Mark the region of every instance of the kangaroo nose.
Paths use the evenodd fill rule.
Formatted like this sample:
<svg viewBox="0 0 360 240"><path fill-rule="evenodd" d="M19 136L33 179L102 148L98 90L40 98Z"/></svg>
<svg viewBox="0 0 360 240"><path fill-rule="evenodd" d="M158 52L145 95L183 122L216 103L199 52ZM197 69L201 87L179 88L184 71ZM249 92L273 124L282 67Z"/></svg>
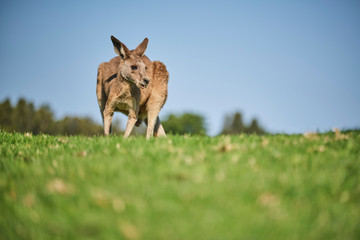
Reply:
<svg viewBox="0 0 360 240"><path fill-rule="evenodd" d="M150 82L148 78L144 78L143 80L146 85L150 84L148 83Z"/></svg>

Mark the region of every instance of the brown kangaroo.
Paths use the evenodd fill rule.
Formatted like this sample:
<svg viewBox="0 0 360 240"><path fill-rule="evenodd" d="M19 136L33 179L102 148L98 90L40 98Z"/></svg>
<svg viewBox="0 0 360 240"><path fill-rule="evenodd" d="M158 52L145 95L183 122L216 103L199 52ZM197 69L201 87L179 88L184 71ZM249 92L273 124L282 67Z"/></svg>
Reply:
<svg viewBox="0 0 360 240"><path fill-rule="evenodd" d="M135 50L130 50L115 37L111 36L115 52L119 56L112 58L109 62L105 62L99 65L98 69L96 93L98 102L104 125L104 134L107 135L111 132L111 124L114 112L121 112L128 115L128 119L124 136L125 138L129 136L135 124L139 127L144 118L147 128L146 139L150 139L153 136L166 136L164 129L160 122L158 115L167 98L167 87L169 76L165 65L159 61L151 61L144 53L147 47L148 41L147 37Z"/></svg>

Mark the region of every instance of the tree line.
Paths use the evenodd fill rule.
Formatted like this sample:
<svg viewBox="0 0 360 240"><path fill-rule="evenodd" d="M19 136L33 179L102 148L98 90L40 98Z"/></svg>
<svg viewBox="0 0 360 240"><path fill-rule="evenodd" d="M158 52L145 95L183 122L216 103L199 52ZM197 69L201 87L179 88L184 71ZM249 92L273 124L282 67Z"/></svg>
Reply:
<svg viewBox="0 0 360 240"><path fill-rule="evenodd" d="M23 133L30 132L36 135L42 133L52 135L83 135L87 136L100 135L103 133L103 126L88 117L66 116L61 119L55 119L55 115L49 105L42 105L36 108L32 102L28 102L24 98L20 98L14 107L10 100L6 99L0 103L0 129L6 131L10 132L14 131ZM207 130L204 116L194 113L184 113L182 114L169 114L162 122L166 133L184 135L182 134L203 135L207 135ZM222 130L219 134L231 135L244 133L251 134L265 134L266 132L258 123L257 119L253 119L250 124L247 125L243 122L241 112L236 112L225 117ZM113 121L112 129L114 134L123 134L123 128L121 130L120 121ZM135 135L143 134L146 128L144 126L134 130Z"/></svg>
<svg viewBox="0 0 360 240"><path fill-rule="evenodd" d="M166 131L170 133L177 134L188 134L205 135L207 134L207 130L204 117L200 115L192 113L183 113L185 114L178 115L170 114L162 123ZM219 135L234 135L246 133L247 134L253 134L262 135L266 133L265 129L259 125L257 118L253 118L249 125L243 122L242 115L239 111L234 113L226 116L225 117L222 129Z"/></svg>
<svg viewBox="0 0 360 240"><path fill-rule="evenodd" d="M23 133L30 132L36 135L41 133L53 135L80 135L91 136L103 133L102 126L93 121L90 117L86 117L66 116L59 120L55 119L54 113L49 105L43 105L36 109L32 102L28 102L24 99L20 98L15 106L12 105L9 99L6 99L0 103L0 129L11 132L14 131ZM120 128L116 125L112 128L117 132L121 132Z"/></svg>

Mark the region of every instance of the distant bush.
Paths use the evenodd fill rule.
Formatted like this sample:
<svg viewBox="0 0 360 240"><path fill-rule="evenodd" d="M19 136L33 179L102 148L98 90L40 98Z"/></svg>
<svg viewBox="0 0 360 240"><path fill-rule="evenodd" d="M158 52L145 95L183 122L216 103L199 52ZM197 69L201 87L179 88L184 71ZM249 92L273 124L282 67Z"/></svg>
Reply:
<svg viewBox="0 0 360 240"><path fill-rule="evenodd" d="M178 134L182 135L185 134L202 135L206 135L206 130L204 117L203 116L192 113L183 113L185 114L177 115L171 114L167 116L163 122L162 120L162 124L164 128L167 133Z"/></svg>

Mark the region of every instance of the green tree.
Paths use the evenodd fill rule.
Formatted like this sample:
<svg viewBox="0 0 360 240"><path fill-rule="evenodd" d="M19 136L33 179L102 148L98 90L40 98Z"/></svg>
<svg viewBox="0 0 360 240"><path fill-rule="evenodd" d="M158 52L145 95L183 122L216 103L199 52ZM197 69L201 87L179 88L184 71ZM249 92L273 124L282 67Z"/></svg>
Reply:
<svg viewBox="0 0 360 240"><path fill-rule="evenodd" d="M231 135L246 133L249 134L259 134L257 135L265 134L266 132L263 128L259 126L258 121L254 118L248 127L245 123L243 123L242 115L240 112L236 112L232 115L229 115L225 117L223 128L220 134Z"/></svg>
<svg viewBox="0 0 360 240"><path fill-rule="evenodd" d="M102 132L102 126L99 126L101 125L95 123L92 119L85 117L86 118L72 117L66 116L68 117L65 117L61 120L57 122L57 133L59 134L74 135L86 135L88 136L101 134Z"/></svg>
<svg viewBox="0 0 360 240"><path fill-rule="evenodd" d="M233 116L226 116L225 119L223 129L221 133L222 134L228 134L230 135L235 134L239 134L244 133L246 128L244 124L242 119L242 115L240 112L236 112Z"/></svg>
<svg viewBox="0 0 360 240"><path fill-rule="evenodd" d="M54 115L52 111L48 105L42 105L35 113L34 118L32 124L32 132L35 134L45 133L48 134L54 134L56 131L56 125L54 121Z"/></svg>
<svg viewBox="0 0 360 240"><path fill-rule="evenodd" d="M253 119L250 125L246 130L246 133L253 134L262 135L266 133L266 132L263 128L259 126L258 121L255 119Z"/></svg>
<svg viewBox="0 0 360 240"><path fill-rule="evenodd" d="M31 103L27 103L25 99L21 98L20 98L14 110L13 114L13 118L14 130L20 132L29 132L31 131L32 123L35 112L34 105Z"/></svg>
<svg viewBox="0 0 360 240"><path fill-rule="evenodd" d="M13 122L13 108L9 99L7 98L4 102L0 103L0 129L6 130L7 131L11 131L14 129Z"/></svg>
<svg viewBox="0 0 360 240"><path fill-rule="evenodd" d="M180 134L180 135L184 134L205 135L206 135L206 130L204 117L203 116L191 113L185 113L183 114L178 116L173 114L168 115L168 116L163 122L162 120L162 124L166 132L174 134Z"/></svg>

